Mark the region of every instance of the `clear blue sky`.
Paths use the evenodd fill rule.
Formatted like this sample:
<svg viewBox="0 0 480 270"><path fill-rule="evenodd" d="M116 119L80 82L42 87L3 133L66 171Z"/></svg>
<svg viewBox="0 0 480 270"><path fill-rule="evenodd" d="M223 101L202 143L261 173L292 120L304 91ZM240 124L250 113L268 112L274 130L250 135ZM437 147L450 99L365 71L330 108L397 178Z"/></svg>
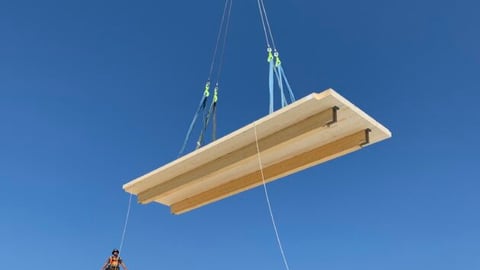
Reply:
<svg viewBox="0 0 480 270"><path fill-rule="evenodd" d="M456 1L348 1L264 0L285 70L298 98L332 87L391 130L394 138L269 184L270 197L290 269L380 269L480 269L480 197L479 148L480 114L478 108L480 84L480 1ZM120 188L124 183L175 159L207 78L223 1L19 1L0 1L0 262L4 269L99 269L111 250L119 245L129 196ZM168 208L159 204L133 205L122 254L129 269L284 269L261 187L180 216L171 215ZM263 34L255 0L233 2L231 25L225 56L218 113L218 134L224 135L265 115L268 111L267 67Z"/></svg>

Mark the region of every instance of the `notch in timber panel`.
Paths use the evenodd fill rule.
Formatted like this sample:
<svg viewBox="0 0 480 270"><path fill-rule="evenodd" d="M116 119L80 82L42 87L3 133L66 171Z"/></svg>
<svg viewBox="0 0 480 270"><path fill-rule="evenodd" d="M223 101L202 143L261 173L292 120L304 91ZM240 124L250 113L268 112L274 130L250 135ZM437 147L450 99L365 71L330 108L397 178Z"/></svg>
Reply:
<svg viewBox="0 0 480 270"><path fill-rule="evenodd" d="M256 142L252 140L249 144L242 146L238 149L224 156L200 166L180 175L174 177L165 182L139 193L138 196L138 202L145 204L163 198L193 183L197 182L200 178L205 177L227 167L241 164L242 161L257 154ZM337 114L338 108L334 106L295 123L271 134L259 139L258 144L261 151L264 151L302 135L315 130L327 127L337 121ZM252 132L252 139L255 137Z"/></svg>
<svg viewBox="0 0 480 270"><path fill-rule="evenodd" d="M327 126L331 126L333 124L337 122L337 116L339 108L340 107L335 106L333 107L332 108L333 117L332 121L326 124Z"/></svg>
<svg viewBox="0 0 480 270"><path fill-rule="evenodd" d="M327 144L319 146L311 150L298 155L263 168L263 174L266 182L270 182L303 169L316 165L357 150L369 142L369 129L364 129ZM241 192L263 184L261 170L256 171L240 177L209 190L175 203L171 205L171 212L174 214L181 214L202 206Z"/></svg>
<svg viewBox="0 0 480 270"><path fill-rule="evenodd" d="M364 132L365 132L365 138L366 138L365 142L360 145L361 146L363 146L361 147L365 146L370 143L370 137L371 129L367 128Z"/></svg>

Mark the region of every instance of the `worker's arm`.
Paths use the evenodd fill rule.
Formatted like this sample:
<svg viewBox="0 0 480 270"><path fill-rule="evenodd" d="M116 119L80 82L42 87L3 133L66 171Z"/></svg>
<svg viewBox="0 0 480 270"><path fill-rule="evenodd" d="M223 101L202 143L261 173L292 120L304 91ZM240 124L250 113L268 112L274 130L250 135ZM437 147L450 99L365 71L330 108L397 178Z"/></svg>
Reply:
<svg viewBox="0 0 480 270"><path fill-rule="evenodd" d="M101 270L105 270L109 262L109 259L107 259L107 260L102 267Z"/></svg>
<svg viewBox="0 0 480 270"><path fill-rule="evenodd" d="M123 268L124 270L128 270L126 266L123 262L123 260L120 264Z"/></svg>

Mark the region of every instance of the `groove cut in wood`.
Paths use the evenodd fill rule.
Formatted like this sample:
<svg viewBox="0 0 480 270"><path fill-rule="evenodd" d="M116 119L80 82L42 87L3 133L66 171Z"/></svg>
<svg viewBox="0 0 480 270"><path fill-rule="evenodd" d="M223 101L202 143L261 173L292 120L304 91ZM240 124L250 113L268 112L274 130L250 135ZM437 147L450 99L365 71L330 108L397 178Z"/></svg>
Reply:
<svg viewBox="0 0 480 270"><path fill-rule="evenodd" d="M363 145L369 145L391 137L390 131L333 90L329 89L320 93L313 93L252 123L128 183L123 186L124 190L137 196L139 202L144 204L154 201L171 207L172 214L180 214L263 184L258 161L258 153L261 158L265 181L270 182L299 171L360 149ZM257 139L259 151L257 154Z"/></svg>
<svg viewBox="0 0 480 270"><path fill-rule="evenodd" d="M267 167L263 167L263 173L265 184L286 175L294 173L306 167L314 166L319 163L325 162L338 156L346 154L355 151L368 142L368 130L364 130L350 135L328 144L298 155ZM263 184L261 171L258 170L251 173L233 180L229 182L176 203L171 206L171 212L175 214L180 214L194 209L229 196L255 187Z"/></svg>

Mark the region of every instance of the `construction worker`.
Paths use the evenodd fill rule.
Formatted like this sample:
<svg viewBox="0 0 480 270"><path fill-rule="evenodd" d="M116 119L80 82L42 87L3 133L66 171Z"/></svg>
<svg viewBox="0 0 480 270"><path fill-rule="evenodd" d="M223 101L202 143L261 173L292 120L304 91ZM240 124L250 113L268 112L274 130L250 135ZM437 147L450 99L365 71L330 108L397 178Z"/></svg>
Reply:
<svg viewBox="0 0 480 270"><path fill-rule="evenodd" d="M126 266L123 262L123 261L119 256L119 251L118 249L114 249L112 252L112 256L110 256L102 267L101 270L119 270L120 268L121 265L123 269L124 270L128 270Z"/></svg>

